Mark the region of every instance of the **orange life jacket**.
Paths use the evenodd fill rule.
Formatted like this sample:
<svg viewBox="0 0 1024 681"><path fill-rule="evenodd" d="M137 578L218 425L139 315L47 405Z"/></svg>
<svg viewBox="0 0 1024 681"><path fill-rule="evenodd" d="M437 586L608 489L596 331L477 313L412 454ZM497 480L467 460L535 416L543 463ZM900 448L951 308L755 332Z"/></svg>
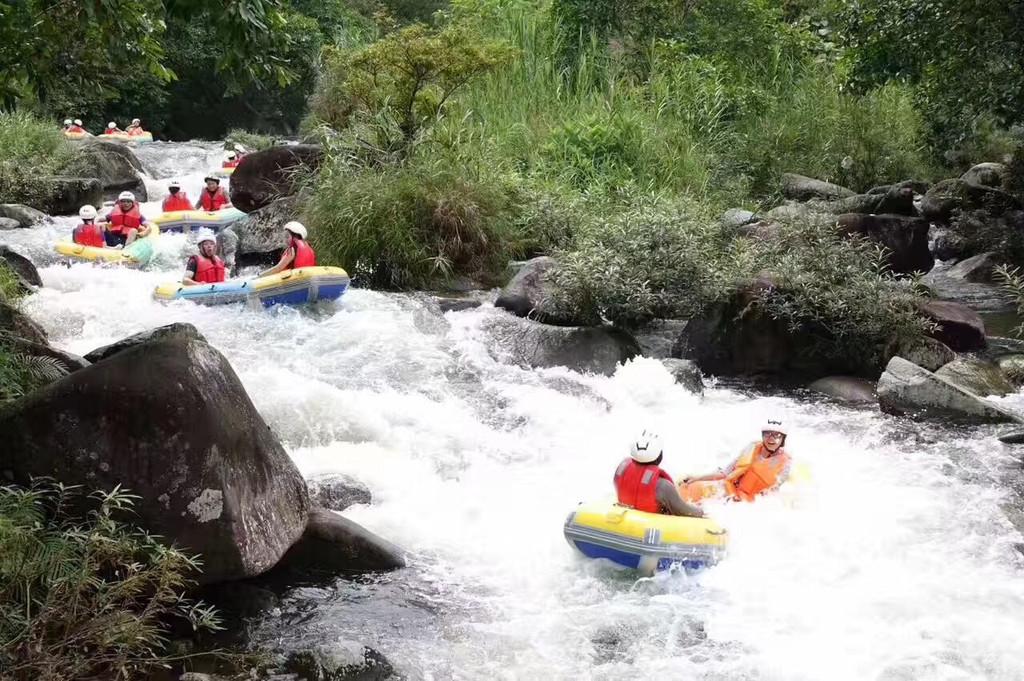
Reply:
<svg viewBox="0 0 1024 681"><path fill-rule="evenodd" d="M289 243L289 247L295 250L295 256L287 269L295 269L305 267L316 266L316 257L315 252L306 241L301 239L291 238Z"/></svg>
<svg viewBox="0 0 1024 681"><path fill-rule="evenodd" d="M116 233L123 233L127 234L131 229L138 229L142 223L142 218L138 203L134 203L132 207L127 213L123 212L119 205L116 205L109 216L110 227L110 231Z"/></svg>
<svg viewBox="0 0 1024 681"><path fill-rule="evenodd" d="M212 194L209 190L204 189L201 195L201 206L204 211L215 211L219 210L231 202L222 187L218 187Z"/></svg>
<svg viewBox="0 0 1024 681"><path fill-rule="evenodd" d="M72 236L74 243L81 245L96 247L103 247L105 243L102 227L95 223L83 223L74 228Z"/></svg>
<svg viewBox="0 0 1024 681"><path fill-rule="evenodd" d="M194 256L196 263L196 270L193 280L202 283L217 283L225 281L225 267L223 262L219 257L215 256L211 259L200 255Z"/></svg>
<svg viewBox="0 0 1024 681"><path fill-rule="evenodd" d="M646 465L639 464L630 458L626 458L619 466L614 477L614 482L618 499L618 503L642 511L653 513L659 513L662 509L657 501L656 492L657 483L659 479L665 479L674 485L670 476L658 466L650 464Z"/></svg>
<svg viewBox="0 0 1024 681"><path fill-rule="evenodd" d="M753 444L737 461L734 470L725 480L726 489L731 496L744 501L753 501L758 495L775 487L785 481L792 458L781 448L772 454L765 449L761 442Z"/></svg>
<svg viewBox="0 0 1024 681"><path fill-rule="evenodd" d="M121 135L125 134L124 131L118 128L113 129L109 129L104 130L103 135Z"/></svg>
<svg viewBox="0 0 1024 681"><path fill-rule="evenodd" d="M162 210L166 212L192 210L193 206L187 196L184 192L179 191L177 194L172 194L165 198L162 205Z"/></svg>

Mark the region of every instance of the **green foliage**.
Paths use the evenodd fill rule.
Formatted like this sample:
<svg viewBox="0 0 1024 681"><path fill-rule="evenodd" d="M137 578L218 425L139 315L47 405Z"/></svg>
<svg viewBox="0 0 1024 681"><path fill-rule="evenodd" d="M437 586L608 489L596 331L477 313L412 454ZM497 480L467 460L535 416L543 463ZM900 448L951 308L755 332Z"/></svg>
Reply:
<svg viewBox="0 0 1024 681"><path fill-rule="evenodd" d="M74 153L72 147L64 137L60 128L24 112L0 112L0 202L33 204L38 202L38 187L35 179L40 176L52 175L69 162Z"/></svg>
<svg viewBox="0 0 1024 681"><path fill-rule="evenodd" d="M276 145L276 140L273 136L260 134L236 128L229 131L225 137L226 141L233 144L241 144L247 152L259 151L271 148Z"/></svg>
<svg viewBox="0 0 1024 681"><path fill-rule="evenodd" d="M23 295L23 290L18 278L14 272L5 261L0 260L0 303L15 304L19 298Z"/></svg>
<svg viewBox="0 0 1024 681"><path fill-rule="evenodd" d="M1003 291L1015 305L1018 316L1024 318L1024 277L1019 268L1012 268L1005 265L1000 265L994 271L996 279ZM1014 335L1024 338L1024 322L1013 330Z"/></svg>
<svg viewBox="0 0 1024 681"><path fill-rule="evenodd" d="M170 618L182 618L195 628L216 629L220 625L213 609L186 599L182 594L199 565L198 560L160 543L157 538L121 520L130 511L134 497L117 487L109 493L94 493L84 500L79 490L56 484L39 484L30 489L0 487L0 666L11 679L140 678L164 665L165 636Z"/></svg>
<svg viewBox="0 0 1024 681"><path fill-rule="evenodd" d="M39 388L60 378L66 374L61 364L53 358L42 356L28 356L17 352L13 345L0 334L0 405L18 399Z"/></svg>

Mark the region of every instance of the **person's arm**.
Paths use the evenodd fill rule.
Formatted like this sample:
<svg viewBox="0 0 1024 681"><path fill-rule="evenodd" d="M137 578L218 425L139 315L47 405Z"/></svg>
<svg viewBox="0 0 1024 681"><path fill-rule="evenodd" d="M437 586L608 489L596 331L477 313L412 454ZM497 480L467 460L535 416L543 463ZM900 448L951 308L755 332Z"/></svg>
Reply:
<svg viewBox="0 0 1024 681"><path fill-rule="evenodd" d="M295 249L289 246L283 253L278 263L272 268L259 274L259 277L269 276L283 271L295 258Z"/></svg>
<svg viewBox="0 0 1024 681"><path fill-rule="evenodd" d="M656 487L656 499L659 505L671 515L700 518L705 517L703 511L698 507L685 501L681 496L675 484L663 478L658 480Z"/></svg>
<svg viewBox="0 0 1024 681"><path fill-rule="evenodd" d="M195 256L191 256L187 261L185 274L182 279L182 283L187 286L197 285L201 282L196 282L194 279L197 269L197 259Z"/></svg>
<svg viewBox="0 0 1024 681"><path fill-rule="evenodd" d="M199 196L198 196L194 205L194 209L197 210L201 210L202 208L202 194L201 192Z"/></svg>

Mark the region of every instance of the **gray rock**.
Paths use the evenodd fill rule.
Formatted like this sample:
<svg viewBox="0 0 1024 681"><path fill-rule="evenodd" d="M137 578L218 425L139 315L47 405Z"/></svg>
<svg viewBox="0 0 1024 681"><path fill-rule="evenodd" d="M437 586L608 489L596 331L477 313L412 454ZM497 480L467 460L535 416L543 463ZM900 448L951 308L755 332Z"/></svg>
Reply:
<svg viewBox="0 0 1024 681"><path fill-rule="evenodd" d="M236 249L236 262L239 267L267 262L276 262L288 242L283 227L289 221L299 219L301 210L301 197L291 196L276 201L250 213L232 226L238 237Z"/></svg>
<svg viewBox="0 0 1024 681"><path fill-rule="evenodd" d="M880 407L884 412L897 415L906 415L918 418L932 418L973 423L1000 422L1022 422L1020 416L956 386L940 377L899 357L893 357L878 382L877 389Z"/></svg>
<svg viewBox="0 0 1024 681"><path fill-rule="evenodd" d="M286 570L338 574L342 573L386 571L405 567L406 561L401 549L350 520L332 511L314 506L310 509L305 531L280 561L279 567Z"/></svg>
<svg viewBox="0 0 1024 681"><path fill-rule="evenodd" d="M108 200L115 199L121 191L131 191L139 202L149 201L145 183L141 175L143 169L142 165L131 149L123 144L95 139L81 144L79 156L73 160L69 168L71 174L81 177L95 178L102 186L104 198Z"/></svg>
<svg viewBox="0 0 1024 681"><path fill-rule="evenodd" d="M580 326L585 322L559 307L555 281L559 265L552 257L544 256L529 260L502 290L494 304L498 308L504 309L518 316L535 320L547 324L562 326Z"/></svg>
<svg viewBox="0 0 1024 681"><path fill-rule="evenodd" d="M19 228L28 228L44 222L48 221L49 217L44 213L33 208L20 204L9 204L0 204L0 217L14 220Z"/></svg>
<svg viewBox="0 0 1024 681"><path fill-rule="evenodd" d="M904 344L893 353L929 371L933 372L956 358L956 353L942 342L932 338L924 337L913 343Z"/></svg>
<svg viewBox="0 0 1024 681"><path fill-rule="evenodd" d="M815 381L808 386L809 390L826 395L839 401L850 404L874 404L877 399L874 383L865 379L847 376L830 376Z"/></svg>
<svg viewBox="0 0 1024 681"><path fill-rule="evenodd" d="M42 287L43 283L34 264L29 259L4 244L0 248L0 262L5 263L8 268L13 271L23 292L27 293L37 288Z"/></svg>
<svg viewBox="0 0 1024 681"><path fill-rule="evenodd" d="M947 301L929 300L918 305L919 312L926 318L938 324L938 329L931 335L956 352L968 352L983 349L986 345L985 327L982 319L977 313L961 304Z"/></svg>
<svg viewBox="0 0 1024 681"><path fill-rule="evenodd" d="M7 303L0 301L0 335L6 335L10 337L19 338L41 345L47 345L47 336L45 331L27 315L15 307Z"/></svg>
<svg viewBox="0 0 1024 681"><path fill-rule="evenodd" d="M218 253L223 260L228 271L229 275L234 275L236 270L236 263L239 240L239 238L232 225L228 225L220 230L216 235Z"/></svg>
<svg viewBox="0 0 1024 681"><path fill-rule="evenodd" d="M639 345L643 356L658 359L672 358L672 349L683 332L689 320L675 319L660 319L654 321L634 334Z"/></svg>
<svg viewBox="0 0 1024 681"><path fill-rule="evenodd" d="M704 389L702 372L694 361L672 358L661 359L662 363L673 377L676 383L681 385L689 391L698 395L703 395Z"/></svg>
<svg viewBox="0 0 1024 681"><path fill-rule="evenodd" d="M740 208L732 208L724 212L720 219L720 223L725 230L732 231L738 230L741 227L759 221L760 217L751 211Z"/></svg>
<svg viewBox="0 0 1024 681"><path fill-rule="evenodd" d="M813 199L832 200L852 196L856 193L847 188L827 182L792 173L784 173L782 177L782 193L785 198L800 201L808 201Z"/></svg>
<svg viewBox="0 0 1024 681"><path fill-rule="evenodd" d="M437 296L434 299L442 313L463 311L478 308L482 304L481 301L467 298L456 298Z"/></svg>
<svg viewBox="0 0 1024 681"><path fill-rule="evenodd" d="M899 183L891 185L882 185L871 188L867 193L870 194L884 194L893 189L901 189L905 188L910 189L915 195L922 195L926 193L931 186L929 182L914 180L906 180Z"/></svg>
<svg viewBox="0 0 1024 681"><path fill-rule="evenodd" d="M992 252L986 252L966 259L957 263L945 272L948 277L974 283L991 283L995 281L993 271L1000 263L998 256Z"/></svg>
<svg viewBox="0 0 1024 681"><path fill-rule="evenodd" d="M922 199L921 208L922 215L930 222L945 225L949 224L954 215L964 211L983 209L993 216L1000 216L1007 212L1022 209L1020 200L1004 191L995 188L969 183L959 179L942 180L931 188Z"/></svg>
<svg viewBox="0 0 1024 681"><path fill-rule="evenodd" d="M40 197L38 208L51 215L75 215L81 206L88 205L100 206L103 202L103 190L100 182L96 178L61 176L37 177L33 193Z"/></svg>
<svg viewBox="0 0 1024 681"><path fill-rule="evenodd" d="M0 470L9 471L15 484L27 484L33 477L51 476L63 482L95 490L109 490L119 485L137 495L133 518L147 531L202 557L201 584L255 576L272 568L304 531L308 514L306 483L251 402L232 368L222 355L200 339L174 336L150 340L71 374L27 396L0 414Z"/></svg>
<svg viewBox="0 0 1024 681"><path fill-rule="evenodd" d="M894 273L907 274L915 272L928 272L934 266L934 259L929 249L928 236L929 224L921 218L890 214L870 215L849 213L837 216L837 226L844 234L863 236L884 246L887 251L887 262Z"/></svg>
<svg viewBox="0 0 1024 681"><path fill-rule="evenodd" d="M917 213L914 203L914 193L912 189L906 188L890 188L887 192L874 194L860 194L825 203L823 207L832 213L837 214L851 213L860 214L889 214L916 217Z"/></svg>
<svg viewBox="0 0 1024 681"><path fill-rule="evenodd" d="M93 350L85 355L85 359L91 362L96 363L113 356L125 350L156 340L171 338L189 339L202 341L206 340L191 323L173 323L171 324L144 331L125 338L108 345Z"/></svg>
<svg viewBox="0 0 1024 681"><path fill-rule="evenodd" d="M351 476L343 474L326 474L307 480L310 498L313 505L334 511L343 511L352 505L372 503L372 494L365 484Z"/></svg>
<svg viewBox="0 0 1024 681"><path fill-rule="evenodd" d="M1016 386L1024 385L1024 354L1012 354L1000 357L996 363L1005 378L1011 383Z"/></svg>
<svg viewBox="0 0 1024 681"><path fill-rule="evenodd" d="M536 368L565 367L579 372L609 375L614 373L618 365L640 354L640 349L635 339L625 331L609 327L565 327L548 325L509 315L499 315L487 321L484 326L492 339L495 353L499 358L518 365Z"/></svg>
<svg viewBox="0 0 1024 681"><path fill-rule="evenodd" d="M0 217L0 231L9 231L18 229L22 226L15 220L10 218Z"/></svg>
<svg viewBox="0 0 1024 681"><path fill-rule="evenodd" d="M1014 392L1014 387L1003 374L997 364L984 360L967 357L959 357L936 371L935 375L967 391L980 396L996 395L1001 396Z"/></svg>
<svg viewBox="0 0 1024 681"><path fill-rule="evenodd" d="M999 163L988 162L977 164L961 175L960 179L970 184L1005 189L1008 183L1010 176L1010 170L1005 164Z"/></svg>
<svg viewBox="0 0 1024 681"><path fill-rule="evenodd" d="M991 336L987 338L988 343L983 355L989 359L997 360L1004 356L1014 354L1024 354L1024 340L1017 338L1011 338L996 336Z"/></svg>
<svg viewBox="0 0 1024 681"><path fill-rule="evenodd" d="M348 641L338 641L330 645L322 644L309 649L291 652L288 657L284 666L287 671L298 675L300 680L311 681L386 681L394 676L394 670L390 662L380 653L359 643Z"/></svg>
<svg viewBox="0 0 1024 681"><path fill-rule="evenodd" d="M1024 444L1024 430L1015 430L999 435L998 438L1001 442L1008 444Z"/></svg>
<svg viewBox="0 0 1024 681"><path fill-rule="evenodd" d="M231 177L230 184L231 203L247 214L260 209L282 198L295 194L301 185L301 171L315 172L319 168L323 155L323 148L317 145L300 144L274 147L245 155Z"/></svg>

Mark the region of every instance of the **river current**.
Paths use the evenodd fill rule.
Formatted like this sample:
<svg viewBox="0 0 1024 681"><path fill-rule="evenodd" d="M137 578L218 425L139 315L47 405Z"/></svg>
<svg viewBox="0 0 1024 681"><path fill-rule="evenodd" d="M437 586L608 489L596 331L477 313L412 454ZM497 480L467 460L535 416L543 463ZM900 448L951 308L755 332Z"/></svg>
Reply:
<svg viewBox="0 0 1024 681"><path fill-rule="evenodd" d="M60 264L50 247L68 234L76 220L58 217L52 225L0 234L0 240L34 259L46 286L27 300L26 309L62 348L80 354L138 331L177 321L193 323L229 360L255 403L305 476L344 471L370 487L375 503L351 508L346 515L409 551L409 568L387 575L298 589L258 628L282 642L356 640L383 652L408 679L657 679L780 681L1024 680L1024 560L1017 546L1024 540L1005 516L1021 455L993 438L994 429L919 425L870 410L844 408L799 393L775 397L738 384L712 385L702 399L685 392L654 359L634 359L610 377L582 375L563 369L530 370L508 363L503 312L492 307L442 314L428 296L351 289L340 301L307 309L212 308L151 300L154 285L180 278L189 239L180 235L162 235L156 266L148 271ZM788 450L810 465L813 481L792 493L754 503L713 506L713 516L731 531L730 555L721 565L696 575L674 574L645 579L579 558L562 538L562 522L577 502L611 494L611 476L635 431L654 427L666 440L665 467L676 477L709 471L735 456L768 416L788 421ZM153 143L137 150L150 175L146 215L156 215L169 177L179 178L194 199L206 171L219 165L222 146L203 143Z"/></svg>

